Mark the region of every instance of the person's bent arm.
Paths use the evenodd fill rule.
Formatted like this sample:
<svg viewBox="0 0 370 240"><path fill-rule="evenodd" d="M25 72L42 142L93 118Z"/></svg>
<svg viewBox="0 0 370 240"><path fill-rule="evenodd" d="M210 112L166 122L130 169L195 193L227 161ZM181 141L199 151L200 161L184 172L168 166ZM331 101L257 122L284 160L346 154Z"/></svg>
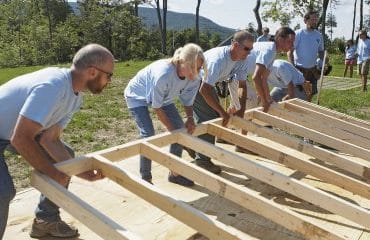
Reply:
<svg viewBox="0 0 370 240"><path fill-rule="evenodd" d="M236 115L242 118L244 117L244 113L246 109L247 91L247 87L246 80L240 80L239 83L239 89L238 93L240 105L240 109L235 113Z"/></svg>
<svg viewBox="0 0 370 240"><path fill-rule="evenodd" d="M265 66L261 64L256 64L256 68L254 74L252 78L255 84L256 90L261 99L262 104L264 108L264 111L267 112L270 105L272 101L271 100L271 96L270 98L267 82L267 78L269 73Z"/></svg>
<svg viewBox="0 0 370 240"><path fill-rule="evenodd" d="M295 87L292 81L290 82L289 82L287 90L288 91L286 96L282 99L285 100L296 98L295 97L294 89Z"/></svg>
<svg viewBox="0 0 370 240"><path fill-rule="evenodd" d="M168 131L172 131L175 130L175 129L172 124L164 110L161 108L153 108L153 109L157 115L159 120L164 124Z"/></svg>
<svg viewBox="0 0 370 240"><path fill-rule="evenodd" d="M41 148L38 144L35 139L42 129L42 125L38 123L20 115L17 120L16 126L15 126L13 134L11 138L11 143L17 151L31 166L37 170L53 179L63 186L67 186L69 181L70 177L57 169L49 159L47 155L43 152Z"/></svg>
<svg viewBox="0 0 370 240"><path fill-rule="evenodd" d="M193 107L191 106L184 106L185 111L187 119L185 122L185 127L187 128L187 132L190 134L192 134L195 129L195 124L193 114Z"/></svg>
<svg viewBox="0 0 370 240"><path fill-rule="evenodd" d="M223 118L222 125L225 126L226 126L228 122L230 117L228 113L225 111L217 100L213 95L212 90L213 92L213 87L210 85L204 82L202 82L202 84L199 91L200 91L200 93L203 97L208 105L217 112L218 112L221 117Z"/></svg>
<svg viewBox="0 0 370 240"><path fill-rule="evenodd" d="M52 159L53 161L58 162L64 161L73 158L70 154L66 149L63 143L60 139L61 133L62 135L63 128L56 124L43 132L40 139L40 145L42 146ZM95 170L90 170L77 175L79 177L89 181L93 181L98 180L104 178L104 177L100 169Z"/></svg>

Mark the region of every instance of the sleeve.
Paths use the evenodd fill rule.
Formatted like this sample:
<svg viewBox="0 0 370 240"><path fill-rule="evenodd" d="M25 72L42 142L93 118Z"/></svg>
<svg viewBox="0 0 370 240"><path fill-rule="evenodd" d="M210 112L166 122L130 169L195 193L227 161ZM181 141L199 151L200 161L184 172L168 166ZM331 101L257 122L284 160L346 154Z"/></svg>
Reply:
<svg viewBox="0 0 370 240"><path fill-rule="evenodd" d="M210 62L212 63L207 63L208 72L207 75L207 79L204 80L206 83L212 86L216 86L215 85L220 75L221 68L222 69L223 69L220 65L222 64L219 62Z"/></svg>
<svg viewBox="0 0 370 240"><path fill-rule="evenodd" d="M182 91L179 96L179 98L181 102L184 106L192 106L194 102L196 95L198 92L201 81L198 79L196 80L189 81L189 83Z"/></svg>
<svg viewBox="0 0 370 240"><path fill-rule="evenodd" d="M33 88L26 100L19 114L40 124L44 127L52 116L58 105L61 99L61 93L59 85L54 85L45 83L37 86Z"/></svg>
<svg viewBox="0 0 370 240"><path fill-rule="evenodd" d="M67 116L60 120L57 124L63 129L65 129L68 124L71 120L73 116L74 112L73 113L69 113Z"/></svg>
<svg viewBox="0 0 370 240"><path fill-rule="evenodd" d="M261 51L257 57L256 60L256 64L260 64L265 66L268 69L270 69L274 60L273 52L269 50L270 51Z"/></svg>

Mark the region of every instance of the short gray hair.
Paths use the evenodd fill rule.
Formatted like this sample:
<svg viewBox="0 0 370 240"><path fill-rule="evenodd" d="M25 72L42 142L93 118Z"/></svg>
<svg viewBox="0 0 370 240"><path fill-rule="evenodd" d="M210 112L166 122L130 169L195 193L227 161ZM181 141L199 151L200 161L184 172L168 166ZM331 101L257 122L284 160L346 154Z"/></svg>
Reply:
<svg viewBox="0 0 370 240"><path fill-rule="evenodd" d="M104 65L107 61L114 58L111 52L106 48L98 44L88 44L80 49L75 55L73 59L72 64L75 68L82 69L87 68L91 66L100 66Z"/></svg>
<svg viewBox="0 0 370 240"><path fill-rule="evenodd" d="M232 41L235 42L237 42L241 44L246 40L253 42L254 42L254 37L249 31L245 30L241 30L241 31L236 32L233 37Z"/></svg>

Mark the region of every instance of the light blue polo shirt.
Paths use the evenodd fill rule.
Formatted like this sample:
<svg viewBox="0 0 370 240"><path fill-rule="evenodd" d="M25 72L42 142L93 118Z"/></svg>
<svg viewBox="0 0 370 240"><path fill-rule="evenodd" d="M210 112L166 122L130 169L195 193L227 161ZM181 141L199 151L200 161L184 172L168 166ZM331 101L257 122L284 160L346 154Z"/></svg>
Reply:
<svg viewBox="0 0 370 240"><path fill-rule="evenodd" d="M303 74L294 67L290 62L283 60L278 59L274 61L274 62L267 80L269 84L270 85L274 87L285 88L287 88L288 84L292 81L294 85L301 85L304 83L304 79Z"/></svg>
<svg viewBox="0 0 370 240"><path fill-rule="evenodd" d="M151 106L154 108L158 108L174 103L175 98L178 97L184 106L189 106L193 105L195 97L200 85L200 75L196 80L180 79L177 74L176 66L167 59L163 59L154 62L144 68L145 69L140 70L134 78L130 80L124 91L124 94L128 108L132 108L144 106Z"/></svg>
<svg viewBox="0 0 370 240"><path fill-rule="evenodd" d="M324 45L322 36L320 32L316 30L310 31L306 29L301 29L296 31L296 35L294 45L294 61L295 65L305 68L311 68L316 66L316 60L318 56L318 52L324 51Z"/></svg>
<svg viewBox="0 0 370 240"><path fill-rule="evenodd" d="M215 86L216 83L221 81L226 80L232 76L233 76L234 80L246 80L247 72L239 67L244 63L244 60L236 61L231 60L231 46L224 46L220 47L213 48L205 52L204 55L206 60L208 73L206 79L203 79L203 81L212 86Z"/></svg>
<svg viewBox="0 0 370 240"><path fill-rule="evenodd" d="M42 125L42 130L47 129L56 124L63 128L65 128L75 112L79 110L82 103L82 98L81 94L75 94L72 87L72 79L70 69L51 67L17 77L0 86L0 139L9 140L13 132L18 116L21 115Z"/></svg>
<svg viewBox="0 0 370 240"><path fill-rule="evenodd" d="M358 40L357 51L358 56L357 60L357 64L361 64L362 62L367 60L369 58L370 54L370 39L366 38L365 40L360 39Z"/></svg>

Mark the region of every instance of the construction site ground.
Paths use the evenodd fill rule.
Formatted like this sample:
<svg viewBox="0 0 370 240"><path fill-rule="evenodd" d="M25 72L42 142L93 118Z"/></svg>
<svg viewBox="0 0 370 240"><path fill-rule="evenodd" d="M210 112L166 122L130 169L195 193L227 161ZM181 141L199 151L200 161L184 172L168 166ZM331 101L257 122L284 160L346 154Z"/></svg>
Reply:
<svg viewBox="0 0 370 240"><path fill-rule="evenodd" d="M146 239L207 239L195 231L167 214L109 180L103 180L92 183L73 177L69 189L79 197L127 229ZM154 185L174 198L181 200L202 211L209 216L249 234L257 239L270 240L293 240L304 239L298 234L290 231L281 226L213 193L199 185L189 188L167 182L168 169L153 162L153 181ZM257 192L265 198L272 199L277 203L286 206L300 214L341 235L344 239L363 240L370 239L370 231L359 225L324 210L273 187L244 175L235 169L222 165L222 177L238 184L243 185ZM28 235L34 216L33 212L38 201L39 193L36 189L30 188L17 194L11 204L7 228L5 233L4 240L16 240L31 239ZM287 168L282 165L259 156L244 154L251 160L307 183L331 194L344 198L349 201L370 210L370 201L360 197L338 187L326 183L318 179ZM97 240L102 238L73 218L61 209L63 220L79 228L80 236L72 239ZM138 156L118 162L126 169L138 175ZM235 147L231 145L218 143L218 145L229 151L234 151ZM184 158L191 161L190 157L184 152ZM59 239L45 236L44 240Z"/></svg>

